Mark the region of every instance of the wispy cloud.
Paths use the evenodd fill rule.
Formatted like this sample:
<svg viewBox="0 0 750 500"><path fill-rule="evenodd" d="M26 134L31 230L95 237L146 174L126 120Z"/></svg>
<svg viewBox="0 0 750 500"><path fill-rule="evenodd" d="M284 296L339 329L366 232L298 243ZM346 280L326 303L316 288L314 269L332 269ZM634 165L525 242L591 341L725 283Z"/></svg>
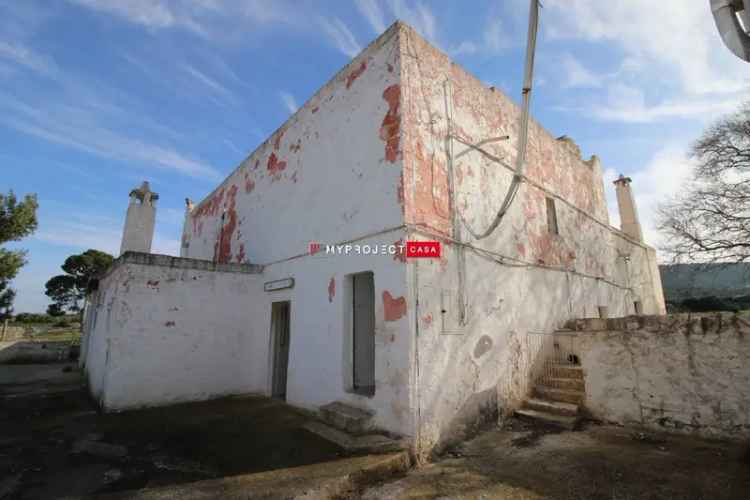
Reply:
<svg viewBox="0 0 750 500"><path fill-rule="evenodd" d="M43 219L33 239L56 245L65 246L80 249L97 249L118 256L120 248L124 219L76 212L72 210L67 212L65 218L59 218ZM152 246L152 252L173 255L179 255L180 243L178 239L156 232Z"/></svg>
<svg viewBox="0 0 750 500"><path fill-rule="evenodd" d="M294 96L289 93L284 91L280 91L279 94L281 99L283 103L290 113L294 113L298 110L298 106Z"/></svg>
<svg viewBox="0 0 750 500"><path fill-rule="evenodd" d="M437 43L437 27L436 18L431 9L421 2L418 2L412 6L404 0L389 0L388 3L391 11L396 18L401 19L410 25L427 39L434 43Z"/></svg>
<svg viewBox="0 0 750 500"><path fill-rule="evenodd" d="M280 0L126 0L119 1L103 0L67 0L72 3L99 13L116 17L154 32L161 30L182 30L210 41L242 40L246 39L249 27L273 24L295 24L302 27L307 18L300 14L300 6L296 3Z"/></svg>
<svg viewBox="0 0 750 500"><path fill-rule="evenodd" d="M482 31L480 41L465 40L447 50L452 56L469 55L480 53L498 53L512 46L511 40L505 29L503 22L499 17L490 16L487 21Z"/></svg>
<svg viewBox="0 0 750 500"><path fill-rule="evenodd" d="M68 0L74 3L97 11L114 15L133 23L138 24L150 29L182 28L205 37L207 31L197 20L204 8L211 6L211 2L171 2L156 0L131 0L114 2L107 0Z"/></svg>
<svg viewBox="0 0 750 500"><path fill-rule="evenodd" d="M378 0L356 0L356 4L358 9L368 22L376 34L379 34L385 31L386 25L384 13L377 1Z"/></svg>
<svg viewBox="0 0 750 500"><path fill-rule="evenodd" d="M101 108L85 104L67 104L46 100L42 103L23 102L9 95L0 94L0 122L13 129L40 139L65 146L98 156L141 165L173 170L192 177L208 179L214 181L223 177L213 167L201 161L181 153L172 147L153 143L140 138L131 136L111 128L102 119Z"/></svg>
<svg viewBox="0 0 750 500"><path fill-rule="evenodd" d="M330 20L321 17L319 20L321 26L331 42L336 48L346 55L351 58L355 57L362 49L353 34L345 24L340 19L336 18Z"/></svg>
<svg viewBox="0 0 750 500"><path fill-rule="evenodd" d="M11 43L0 40L0 59L4 60L32 71L38 73L45 75L52 75L56 70L56 66L52 60L39 54L27 47L17 43Z"/></svg>
<svg viewBox="0 0 750 500"><path fill-rule="evenodd" d="M644 123L655 122L667 119L676 119L697 118L704 121L735 110L747 96L743 93L712 95L678 95L674 97L656 102L647 102L644 92L639 88L619 83L609 85L607 97L604 101L589 106L581 111L601 120L631 123Z"/></svg>
<svg viewBox="0 0 750 500"><path fill-rule="evenodd" d="M564 53L559 59L563 72L563 78L562 85L569 88L580 87L601 87L604 79L602 75L596 74L588 69L575 57L568 53Z"/></svg>
<svg viewBox="0 0 750 500"><path fill-rule="evenodd" d="M238 101L235 96L229 89L213 78L207 75L193 66L188 64L183 64L180 68L200 83L208 88L221 97L233 103Z"/></svg>

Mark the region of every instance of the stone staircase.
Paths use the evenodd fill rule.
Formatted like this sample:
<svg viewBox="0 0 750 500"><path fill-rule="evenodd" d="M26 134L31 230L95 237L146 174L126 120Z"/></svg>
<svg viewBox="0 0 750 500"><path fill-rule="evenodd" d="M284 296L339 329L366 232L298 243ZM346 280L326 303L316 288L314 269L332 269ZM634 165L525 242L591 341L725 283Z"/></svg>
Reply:
<svg viewBox="0 0 750 500"><path fill-rule="evenodd" d="M332 402L319 408L319 415L322 421L311 421L302 426L307 430L339 446L347 453L384 453L406 449L409 445L403 440L396 439L374 431L371 421L374 413L339 402Z"/></svg>
<svg viewBox="0 0 750 500"><path fill-rule="evenodd" d="M575 357L572 361L556 353L550 359L546 360L543 374L534 385L531 396L525 400L521 408L514 413L519 417L571 430L578 425L580 418L580 407L585 401L585 385L581 366L577 364ZM554 349L558 349L557 342Z"/></svg>

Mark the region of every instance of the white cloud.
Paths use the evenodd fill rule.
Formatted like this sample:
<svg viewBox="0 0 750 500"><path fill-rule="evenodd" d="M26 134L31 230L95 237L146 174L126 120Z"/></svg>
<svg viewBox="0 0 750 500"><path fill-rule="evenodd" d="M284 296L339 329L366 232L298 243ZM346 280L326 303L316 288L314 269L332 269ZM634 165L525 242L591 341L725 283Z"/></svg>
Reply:
<svg viewBox="0 0 750 500"><path fill-rule="evenodd" d="M671 84L688 93L723 92L735 92L748 86L747 66L729 52L720 40L707 2L686 2L682 0L629 0L625 2L602 2L598 0L548 0L545 4L543 24L549 37L554 40L569 39L581 39L593 42L609 42L624 50L626 57L643 67L641 75L651 81L656 81L661 84Z"/></svg>
<svg viewBox="0 0 750 500"><path fill-rule="evenodd" d="M353 34L345 24L340 19L336 18L329 20L321 17L319 20L320 24L328 37L335 47L350 58L354 57L363 50L356 40Z"/></svg>
<svg viewBox="0 0 750 500"><path fill-rule="evenodd" d="M681 95L653 103L648 102L642 90L626 84L616 83L609 86L605 102L593 105L586 111L601 120L634 123L643 123L654 122L667 119L696 118L706 121L725 113L734 112L747 96L740 93L726 94Z"/></svg>
<svg viewBox="0 0 750 500"><path fill-rule="evenodd" d="M294 113L298 110L298 106L294 96L289 93L284 91L280 91L279 94L281 99L283 103L290 113Z"/></svg>
<svg viewBox="0 0 750 500"><path fill-rule="evenodd" d="M664 146L655 153L645 167L627 174L633 181L631 186L635 197L638 212L646 243L657 247L664 241L656 228L656 212L658 205L679 192L686 181L690 178L693 165L692 160L687 157L688 145L674 142ZM620 221L613 182L621 173L609 168L604 172L604 181L610 215L610 224L619 228Z"/></svg>
<svg viewBox="0 0 750 500"><path fill-rule="evenodd" d="M560 63L564 72L564 79L562 83L564 87L600 87L604 77L596 74L589 70L577 59L569 53L564 53L560 58Z"/></svg>
<svg viewBox="0 0 750 500"><path fill-rule="evenodd" d="M386 27L385 19L383 11L376 0L356 0L356 3L359 10L368 22L376 34L380 34L385 31Z"/></svg>

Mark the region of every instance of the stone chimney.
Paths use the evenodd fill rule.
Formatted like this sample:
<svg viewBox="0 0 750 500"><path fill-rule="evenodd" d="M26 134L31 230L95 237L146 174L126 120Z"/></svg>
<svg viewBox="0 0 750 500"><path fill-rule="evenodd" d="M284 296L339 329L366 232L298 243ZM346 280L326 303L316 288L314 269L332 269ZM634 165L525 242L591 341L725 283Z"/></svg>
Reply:
<svg viewBox="0 0 750 500"><path fill-rule="evenodd" d="M130 193L130 200L127 212L120 251L121 255L128 251L133 251L146 253L150 253L154 233L155 223L156 202L159 198L158 194L151 191L148 182L144 181L141 187L133 189Z"/></svg>
<svg viewBox="0 0 750 500"><path fill-rule="evenodd" d="M632 238L640 242L644 240L632 191L630 185L633 180L620 174L619 178L614 181L616 188L616 193L621 224L621 230Z"/></svg>
<svg viewBox="0 0 750 500"><path fill-rule="evenodd" d="M191 233L190 229L191 219L191 214L193 210L194 206L193 201L189 198L185 199L186 206L185 210L181 242L180 257L187 257L190 243L190 239Z"/></svg>

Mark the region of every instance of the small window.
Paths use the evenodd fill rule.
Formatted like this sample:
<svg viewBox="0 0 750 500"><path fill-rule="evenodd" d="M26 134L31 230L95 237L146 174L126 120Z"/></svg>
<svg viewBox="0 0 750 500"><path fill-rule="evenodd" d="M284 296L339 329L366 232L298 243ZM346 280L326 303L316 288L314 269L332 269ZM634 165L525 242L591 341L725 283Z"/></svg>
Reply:
<svg viewBox="0 0 750 500"><path fill-rule="evenodd" d="M556 211L555 200L547 196L546 201L547 218L548 226L548 233L558 235L559 231Z"/></svg>

